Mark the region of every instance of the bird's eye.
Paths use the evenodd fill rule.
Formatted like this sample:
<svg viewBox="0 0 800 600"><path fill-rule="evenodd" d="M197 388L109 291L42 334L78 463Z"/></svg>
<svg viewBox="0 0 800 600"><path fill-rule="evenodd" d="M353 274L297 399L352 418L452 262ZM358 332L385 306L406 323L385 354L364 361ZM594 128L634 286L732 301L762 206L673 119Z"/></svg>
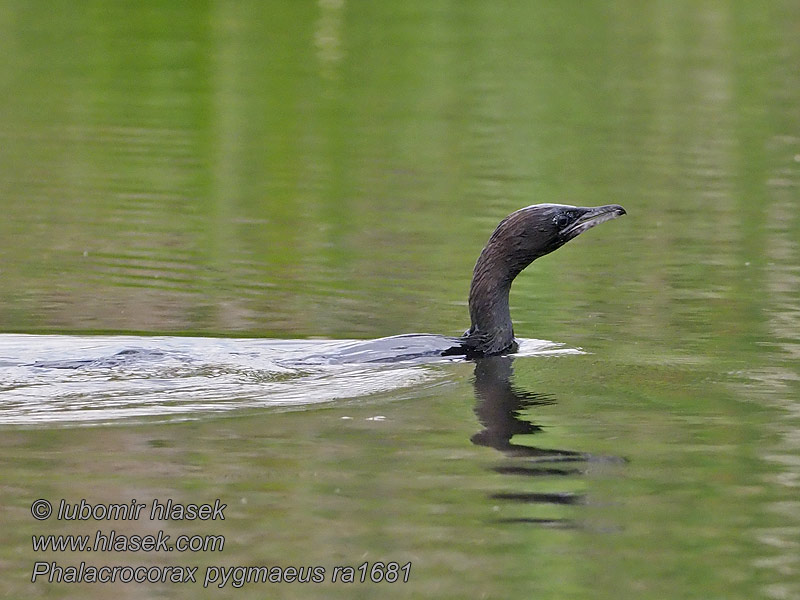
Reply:
<svg viewBox="0 0 800 600"><path fill-rule="evenodd" d="M569 216L565 213L561 213L556 215L553 220L555 225L559 228L564 228L569 224L570 220Z"/></svg>

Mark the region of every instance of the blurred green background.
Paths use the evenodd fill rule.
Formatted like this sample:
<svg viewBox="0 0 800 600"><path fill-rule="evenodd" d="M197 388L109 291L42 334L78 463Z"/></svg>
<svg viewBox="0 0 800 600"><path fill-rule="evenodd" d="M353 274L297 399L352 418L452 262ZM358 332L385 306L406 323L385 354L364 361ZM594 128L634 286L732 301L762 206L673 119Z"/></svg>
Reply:
<svg viewBox="0 0 800 600"><path fill-rule="evenodd" d="M489 3L404 2L397 6L331 0L322 2L53 3L5 2L0 13L1 91L0 143L0 327L7 331L181 331L285 337L370 337L414 330L454 333L467 326L465 303L472 264L492 228L507 213L526 204L551 201L589 205L618 202L629 208L629 219L539 262L533 275L518 281L513 301L520 334L562 336L585 306L620 302L629 317L628 335L641 333L640 318L664 326L700 310L708 327L727 331L761 306L780 238L800 238L794 205L798 170L798 9L794 3L674 2Z"/></svg>
<svg viewBox="0 0 800 600"><path fill-rule="evenodd" d="M800 3L736 1L426 2L311 1L55 2L1 0L0 16L0 331L36 333L145 333L303 338L369 338L413 331L458 334L468 326L466 295L474 261L497 221L516 208L539 202L625 205L629 216L598 228L535 264L515 282L511 302L517 335L562 341L592 353L581 357L515 361L517 384L560 400L531 417L547 426L542 444L628 458L629 465L540 486L588 492L592 507L541 507L591 525L573 532L492 523L497 504L486 495L514 482L487 469L502 457L468 442L477 429L470 364L450 365L439 390L292 414L260 413L193 423L4 431L0 443L3 513L0 592L5 597L106 598L111 588L29 584L30 534L43 532L27 512L33 498L92 496L110 502L175 495L197 502L219 496L239 503L224 531L231 539L225 563L326 564L381 560L417 561L410 585L382 587L384 597L491 598L792 598L800 595L799 463L800 321ZM374 597L375 588L285 587L239 589L236 597ZM202 597L201 587L115 587L119 597Z"/></svg>

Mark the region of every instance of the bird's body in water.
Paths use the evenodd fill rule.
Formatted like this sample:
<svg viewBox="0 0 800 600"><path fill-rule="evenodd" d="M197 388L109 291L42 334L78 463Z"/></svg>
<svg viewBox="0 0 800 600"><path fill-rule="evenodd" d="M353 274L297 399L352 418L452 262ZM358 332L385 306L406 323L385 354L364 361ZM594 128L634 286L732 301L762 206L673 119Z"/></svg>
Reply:
<svg viewBox="0 0 800 600"><path fill-rule="evenodd" d="M472 358L515 352L517 348L509 306L509 293L513 279L534 260L555 250L592 227L627 213L621 205L608 205L596 207L580 207L557 204L537 204L513 212L500 222L480 254L474 268L469 295L470 328L460 337L450 337L427 334L408 334L355 343L326 359L336 362L387 362L439 356L461 356Z"/></svg>
<svg viewBox="0 0 800 600"><path fill-rule="evenodd" d="M514 278L534 260L551 252L595 225L625 214L625 210L618 204L588 208L556 204L537 204L520 209L503 219L492 234L475 264L469 295L470 327L460 338L429 334L410 334L372 340L344 342L334 349L311 353L292 362L299 364L389 362L411 360L427 360L444 356L458 356L473 358L516 352L517 348L509 307L509 292ZM98 367L105 368L137 362L157 356L152 350L128 349L106 358L38 362L33 366L70 369Z"/></svg>

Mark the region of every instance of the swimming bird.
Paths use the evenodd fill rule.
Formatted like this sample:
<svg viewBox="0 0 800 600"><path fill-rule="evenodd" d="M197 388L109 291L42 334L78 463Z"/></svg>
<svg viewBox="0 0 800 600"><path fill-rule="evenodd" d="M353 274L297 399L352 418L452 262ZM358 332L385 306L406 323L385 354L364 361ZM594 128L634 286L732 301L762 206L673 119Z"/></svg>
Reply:
<svg viewBox="0 0 800 600"><path fill-rule="evenodd" d="M356 342L342 348L330 359L334 362L377 362L396 361L431 356L462 356L474 358L515 352L518 348L510 315L509 294L513 280L534 260L554 251L587 230L599 224L626 214L622 206L615 204L593 207L581 207L558 204L536 204L515 211L502 220L494 231L480 254L474 267L469 296L470 327L460 338L427 334L409 334Z"/></svg>
<svg viewBox="0 0 800 600"><path fill-rule="evenodd" d="M556 204L537 204L515 211L500 222L482 251L475 265L469 293L469 308L471 325L462 338L460 345L464 350L464 354L480 356L500 354L515 350L516 345L509 307L509 294L512 283L516 276L536 259L552 252L592 227L625 214L624 207L615 204L596 207L579 207ZM456 350L447 353L459 354Z"/></svg>
<svg viewBox="0 0 800 600"><path fill-rule="evenodd" d="M469 296L470 328L460 337L425 334L406 334L364 341L344 341L319 353L315 352L295 360L293 364L324 364L394 362L452 356L462 356L469 359L512 353L518 349L509 308L509 293L513 280L534 260L552 252L592 227L625 214L624 207L615 204L595 207L580 207L557 204L536 204L514 211L500 222L480 254L474 267ZM145 359L162 358L164 354L156 349L123 349L112 356L90 359L38 361L32 365L38 367L73 369L88 367L107 368L140 362Z"/></svg>

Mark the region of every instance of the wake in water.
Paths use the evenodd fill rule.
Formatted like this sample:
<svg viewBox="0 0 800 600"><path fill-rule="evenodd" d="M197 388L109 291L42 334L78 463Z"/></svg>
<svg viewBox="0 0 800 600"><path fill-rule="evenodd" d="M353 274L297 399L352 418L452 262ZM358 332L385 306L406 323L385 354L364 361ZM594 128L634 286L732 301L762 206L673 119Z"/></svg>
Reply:
<svg viewBox="0 0 800 600"><path fill-rule="evenodd" d="M439 367L464 359L435 356L422 352L440 339L443 345L449 338L422 335L400 336L375 340L300 340L185 338L181 337L22 335L0 334L0 425L75 424L107 423L132 418L190 419L213 413L251 408L294 408L385 394L398 398L447 381L448 371ZM517 357L580 353L580 351L542 340L521 340Z"/></svg>
<svg viewBox="0 0 800 600"><path fill-rule="evenodd" d="M110 337L0 335L0 424L70 423L107 422L129 417L177 416L188 419L206 413L253 407L304 406L326 402L374 395L443 381L445 370L432 368L434 364L515 352L517 356L575 353L579 352L545 340L515 340L509 307L509 293L513 279L533 261L557 249L594 226L626 214L621 206L580 207L556 204L537 204L515 211L500 222L476 261L469 293L470 328L460 338L423 334L411 334L365 341L298 341L157 337Z"/></svg>

